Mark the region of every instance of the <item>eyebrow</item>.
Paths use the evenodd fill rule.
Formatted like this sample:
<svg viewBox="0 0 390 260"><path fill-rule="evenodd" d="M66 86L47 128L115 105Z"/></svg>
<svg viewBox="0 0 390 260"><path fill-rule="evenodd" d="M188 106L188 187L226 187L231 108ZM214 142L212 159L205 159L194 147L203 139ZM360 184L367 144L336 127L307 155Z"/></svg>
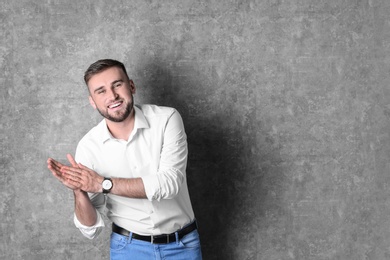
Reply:
<svg viewBox="0 0 390 260"><path fill-rule="evenodd" d="M120 79L113 81L111 84L111 86L114 85L119 82L125 82L121 79Z"/></svg>
<svg viewBox="0 0 390 260"><path fill-rule="evenodd" d="M103 86L100 87L94 90L94 94L95 93L103 89L105 87Z"/></svg>
<svg viewBox="0 0 390 260"><path fill-rule="evenodd" d="M125 82L121 79L119 79L114 81L111 83L111 87L112 86L119 82ZM104 87L105 86L102 86L98 87L98 88L94 90L94 94L95 93L103 89Z"/></svg>

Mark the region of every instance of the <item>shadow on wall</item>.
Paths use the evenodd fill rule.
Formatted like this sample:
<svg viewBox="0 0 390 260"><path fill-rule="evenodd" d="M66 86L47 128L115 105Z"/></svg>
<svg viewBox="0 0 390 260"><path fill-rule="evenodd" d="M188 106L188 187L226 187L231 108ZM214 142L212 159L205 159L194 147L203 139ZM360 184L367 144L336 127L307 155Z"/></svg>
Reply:
<svg viewBox="0 0 390 260"><path fill-rule="evenodd" d="M199 86L202 82L196 82L199 76L195 77L187 72L177 71L171 72L167 64L160 61L154 61L141 68L142 73L137 81L141 81L138 91L144 95L148 103L173 107L179 111L183 118L188 138L189 154L187 173L187 177L190 194L195 214L198 221L204 259L234 259L244 242L251 253L245 257L250 258L257 254L257 247L258 243L256 239L259 217L263 215L261 200L267 194L260 190L263 177L262 173L256 173L258 168L253 154L246 142L255 142L255 140L246 140L244 145L243 131L242 126L228 128L224 127L223 120L226 120L226 111L209 111L205 108L197 108L203 113L192 113L195 100L204 98L202 91ZM251 191L256 191L256 200L251 195ZM216 99L215 104L226 101ZM177 77L173 75L190 75Z"/></svg>

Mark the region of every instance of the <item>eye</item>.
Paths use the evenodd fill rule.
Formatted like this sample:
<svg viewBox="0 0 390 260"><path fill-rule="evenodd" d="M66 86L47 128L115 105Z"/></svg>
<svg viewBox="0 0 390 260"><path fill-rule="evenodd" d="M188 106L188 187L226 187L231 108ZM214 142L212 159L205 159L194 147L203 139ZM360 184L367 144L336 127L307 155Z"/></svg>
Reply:
<svg viewBox="0 0 390 260"><path fill-rule="evenodd" d="M100 90L96 93L99 94L104 94L105 92L105 90Z"/></svg>
<svg viewBox="0 0 390 260"><path fill-rule="evenodd" d="M118 83L113 86L116 87L116 88L122 86L122 83Z"/></svg>

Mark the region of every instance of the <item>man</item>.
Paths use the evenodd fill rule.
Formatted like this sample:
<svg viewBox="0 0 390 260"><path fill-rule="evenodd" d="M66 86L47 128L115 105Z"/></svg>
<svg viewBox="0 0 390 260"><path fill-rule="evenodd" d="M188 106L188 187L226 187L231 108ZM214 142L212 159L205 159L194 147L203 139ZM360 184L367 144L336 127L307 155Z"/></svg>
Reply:
<svg viewBox="0 0 390 260"><path fill-rule="evenodd" d="M80 141L77 147L75 159L68 153L69 167L51 158L47 161L49 169L58 180L73 191L75 200L75 211L74 222L83 235L91 239L97 236L104 226L101 214L107 209L107 216L113 223L110 244L110 255L112 259L201 259L200 241L188 191L186 178L187 148L186 135L181 117L175 109L150 105L133 105L133 99L136 89L133 81L129 79L124 65L119 61L107 59L95 62L85 71L84 79L89 91L89 102L104 118L100 123L89 131Z"/></svg>

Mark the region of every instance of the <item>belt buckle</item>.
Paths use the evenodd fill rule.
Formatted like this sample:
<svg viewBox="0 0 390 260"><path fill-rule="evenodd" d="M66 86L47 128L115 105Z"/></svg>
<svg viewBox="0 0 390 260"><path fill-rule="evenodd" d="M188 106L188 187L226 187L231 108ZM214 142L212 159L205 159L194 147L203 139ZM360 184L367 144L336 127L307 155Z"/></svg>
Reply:
<svg viewBox="0 0 390 260"><path fill-rule="evenodd" d="M169 242L170 244L170 240L169 236L170 238L169 234L164 234L163 236L165 236L166 240L167 245ZM154 240L155 240L153 235L151 235L151 244L154 244ZM159 236L156 237L162 238L163 237L159 237L163 235L159 235ZM158 244L160 243L159 241Z"/></svg>

